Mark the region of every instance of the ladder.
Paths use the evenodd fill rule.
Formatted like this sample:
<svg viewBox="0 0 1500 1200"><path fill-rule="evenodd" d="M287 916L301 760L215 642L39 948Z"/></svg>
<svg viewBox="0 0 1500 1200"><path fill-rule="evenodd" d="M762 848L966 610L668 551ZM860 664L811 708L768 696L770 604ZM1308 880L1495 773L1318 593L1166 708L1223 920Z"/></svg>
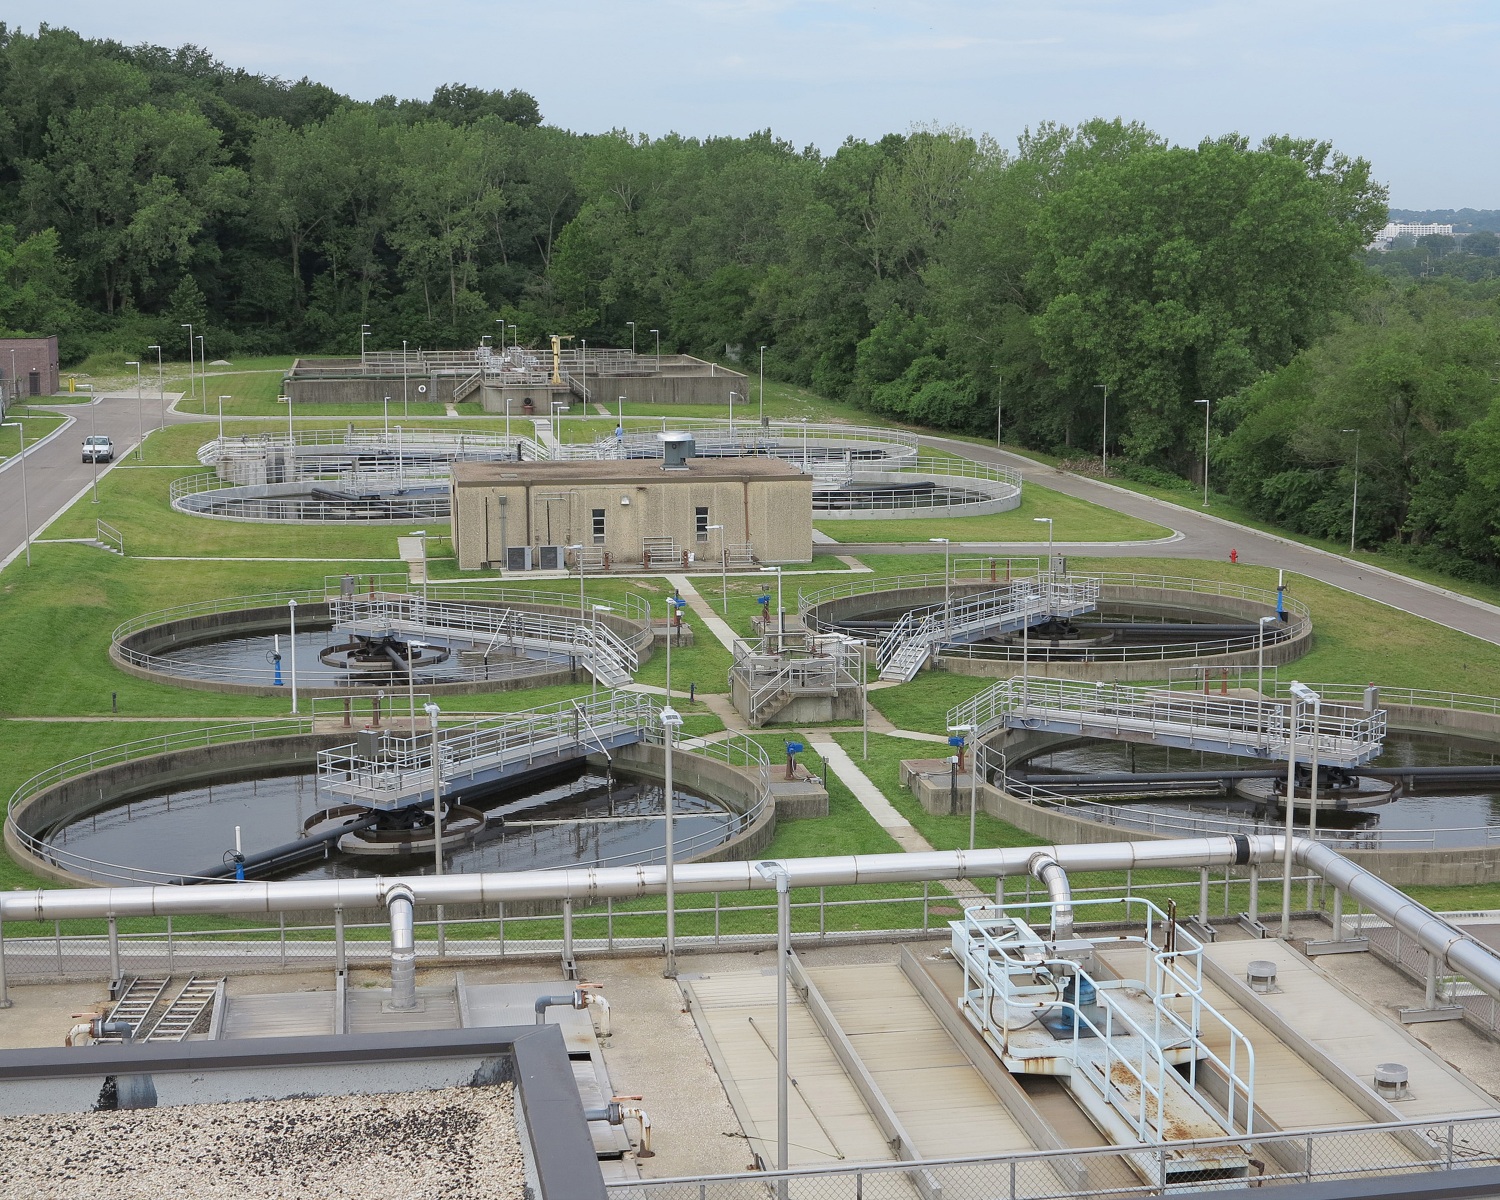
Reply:
<svg viewBox="0 0 1500 1200"><path fill-rule="evenodd" d="M144 1040L148 1042L182 1042L192 1030L200 1017L215 1000L220 987L225 981L224 977L214 979L192 976L173 999Z"/></svg>
<svg viewBox="0 0 1500 1200"><path fill-rule="evenodd" d="M131 980L108 1015L107 1020L111 1021L118 1020L127 1022L131 1027L133 1037L138 1037L145 1020L153 1010L170 982L168 977L136 977ZM123 1043L123 1037L116 1033L106 1033L97 1040L101 1043Z"/></svg>

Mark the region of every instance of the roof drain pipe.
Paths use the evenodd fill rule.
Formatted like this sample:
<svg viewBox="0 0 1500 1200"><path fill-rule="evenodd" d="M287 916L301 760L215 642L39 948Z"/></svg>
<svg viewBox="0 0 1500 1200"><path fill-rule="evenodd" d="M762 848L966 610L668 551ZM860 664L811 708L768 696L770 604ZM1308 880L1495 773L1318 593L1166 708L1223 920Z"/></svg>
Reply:
<svg viewBox="0 0 1500 1200"><path fill-rule="evenodd" d="M651 1146L651 1121L647 1111L638 1106L621 1105L620 1100L641 1100L642 1096L616 1096L604 1107L585 1109L584 1113L586 1121L601 1121L613 1126L622 1126L627 1118L637 1119L641 1130L636 1158L649 1158L655 1156Z"/></svg>
<svg viewBox="0 0 1500 1200"><path fill-rule="evenodd" d="M1052 937L1054 941L1071 939L1074 931L1074 914L1070 885L1066 872L1050 853L1040 852L1031 857L1028 863L1028 872L1047 887L1052 909Z"/></svg>
<svg viewBox="0 0 1500 1200"><path fill-rule="evenodd" d="M568 1007L578 1010L585 1010L589 1003L587 993L580 989L575 989L572 993L559 995L539 995L534 1003L535 1024L541 1025L546 1023L546 1009L553 1007Z"/></svg>
<svg viewBox="0 0 1500 1200"><path fill-rule="evenodd" d="M391 930L391 995L390 1006L393 1011L411 1011L417 1008L415 976L414 911L414 893L406 885L397 885L388 891L385 898L389 913Z"/></svg>

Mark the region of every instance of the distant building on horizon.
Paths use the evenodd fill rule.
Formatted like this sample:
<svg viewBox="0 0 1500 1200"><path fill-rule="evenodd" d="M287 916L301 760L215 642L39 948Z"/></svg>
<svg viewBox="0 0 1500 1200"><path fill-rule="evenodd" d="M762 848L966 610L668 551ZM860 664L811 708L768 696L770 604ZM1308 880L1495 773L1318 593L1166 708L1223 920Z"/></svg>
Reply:
<svg viewBox="0 0 1500 1200"><path fill-rule="evenodd" d="M1415 238L1429 235L1454 236L1454 228L1453 224L1400 222L1389 222L1373 239L1368 248L1381 251L1387 251L1397 238L1409 235Z"/></svg>

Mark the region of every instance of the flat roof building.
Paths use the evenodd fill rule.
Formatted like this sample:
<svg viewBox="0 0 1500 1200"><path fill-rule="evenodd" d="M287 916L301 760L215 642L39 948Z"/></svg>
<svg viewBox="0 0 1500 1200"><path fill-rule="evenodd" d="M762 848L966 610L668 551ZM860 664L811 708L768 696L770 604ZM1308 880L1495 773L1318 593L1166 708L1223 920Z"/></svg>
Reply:
<svg viewBox="0 0 1500 1200"><path fill-rule="evenodd" d="M0 398L0 411L24 397L49 396L57 393L60 384L58 342L56 336L34 338L0 338Z"/></svg>
<svg viewBox="0 0 1500 1200"><path fill-rule="evenodd" d="M516 570L559 567L566 548L583 545L586 564L603 568L623 564L682 569L688 556L717 563L724 552L732 563L752 559L769 563L808 562L812 556L812 476L772 458L685 459L675 466L668 460L593 460L569 462L459 463L452 467L452 538L460 569L502 568Z"/></svg>

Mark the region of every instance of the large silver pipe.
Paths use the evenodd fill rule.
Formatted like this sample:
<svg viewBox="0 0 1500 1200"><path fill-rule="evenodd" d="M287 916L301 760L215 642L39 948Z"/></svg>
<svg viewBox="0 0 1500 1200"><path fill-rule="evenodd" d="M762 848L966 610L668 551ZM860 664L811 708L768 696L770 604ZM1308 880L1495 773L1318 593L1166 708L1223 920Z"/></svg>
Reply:
<svg viewBox="0 0 1500 1200"><path fill-rule="evenodd" d="M230 882L192 886L161 885L120 888L44 889L0 893L0 921L22 921L190 914L250 914L315 909L382 908L394 888L406 889L415 904L496 904L530 900L573 900L580 903L664 894L665 867L634 866L410 877L295 881ZM1045 851L1067 872L1241 865L1272 861L1282 847L1280 837L1230 836L1067 846L785 859L792 888L1025 875L1038 851ZM770 890L776 886L747 861L677 865L674 869L674 889L680 892Z"/></svg>
<svg viewBox="0 0 1500 1200"><path fill-rule="evenodd" d="M1496 953L1383 880L1323 845L1302 837L1294 841L1293 852L1296 863L1320 874L1328 883L1341 890L1409 936L1438 961L1500 1000L1500 957Z"/></svg>
<svg viewBox="0 0 1500 1200"><path fill-rule="evenodd" d="M390 916L391 936L391 1010L410 1011L416 1009L414 922L414 900L412 891L406 886L398 885L389 889L385 897Z"/></svg>
<svg viewBox="0 0 1500 1200"><path fill-rule="evenodd" d="M1070 884L1066 872L1053 855L1045 851L1035 852L1028 864L1029 873L1047 887L1052 909L1052 934L1054 939L1068 939L1073 936L1074 918Z"/></svg>

